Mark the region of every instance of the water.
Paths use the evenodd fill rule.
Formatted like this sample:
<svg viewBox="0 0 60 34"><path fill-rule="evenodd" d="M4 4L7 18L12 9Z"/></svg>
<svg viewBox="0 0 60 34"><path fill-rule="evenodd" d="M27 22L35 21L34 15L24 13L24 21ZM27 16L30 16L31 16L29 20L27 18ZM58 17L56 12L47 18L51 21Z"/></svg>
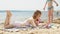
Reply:
<svg viewBox="0 0 60 34"><path fill-rule="evenodd" d="M35 11L17 11L13 10L15 11L11 11L12 15L13 15L11 19L13 21L23 21L28 18L32 16L34 12ZM0 11L0 22L4 21L6 17L6 11ZM41 20L47 20L48 16L48 12L46 11L41 11L42 13ZM57 16L57 12L55 11L54 13L54 17L56 17L60 16L60 12Z"/></svg>

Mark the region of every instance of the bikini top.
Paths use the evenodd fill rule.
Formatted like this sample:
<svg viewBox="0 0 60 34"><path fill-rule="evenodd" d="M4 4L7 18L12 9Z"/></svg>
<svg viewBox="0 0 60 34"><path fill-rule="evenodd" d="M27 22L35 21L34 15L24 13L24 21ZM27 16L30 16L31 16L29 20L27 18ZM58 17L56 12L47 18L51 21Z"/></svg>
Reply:
<svg viewBox="0 0 60 34"><path fill-rule="evenodd" d="M52 2L52 0L47 0L47 2Z"/></svg>

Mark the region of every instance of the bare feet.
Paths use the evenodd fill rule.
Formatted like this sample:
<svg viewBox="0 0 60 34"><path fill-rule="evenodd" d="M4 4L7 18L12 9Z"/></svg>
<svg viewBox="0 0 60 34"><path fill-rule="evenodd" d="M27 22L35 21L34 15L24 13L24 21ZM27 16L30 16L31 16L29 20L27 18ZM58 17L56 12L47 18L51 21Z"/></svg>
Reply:
<svg viewBox="0 0 60 34"><path fill-rule="evenodd" d="M9 10L5 11L7 12L7 16L10 17L12 16L11 12Z"/></svg>
<svg viewBox="0 0 60 34"><path fill-rule="evenodd" d="M5 11L7 12L6 20L5 21L4 27L7 28L11 27L10 24L10 19L12 15L10 11L9 10Z"/></svg>

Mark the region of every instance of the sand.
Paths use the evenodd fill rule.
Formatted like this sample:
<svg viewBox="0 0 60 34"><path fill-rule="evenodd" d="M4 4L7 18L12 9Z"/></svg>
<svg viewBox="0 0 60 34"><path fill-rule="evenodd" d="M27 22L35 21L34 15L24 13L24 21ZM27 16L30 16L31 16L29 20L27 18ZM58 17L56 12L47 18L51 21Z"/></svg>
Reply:
<svg viewBox="0 0 60 34"><path fill-rule="evenodd" d="M55 23L60 24L60 18L55 20L52 22Z"/></svg>
<svg viewBox="0 0 60 34"><path fill-rule="evenodd" d="M4 31L0 30L0 34L3 34L3 32Z"/></svg>
<svg viewBox="0 0 60 34"><path fill-rule="evenodd" d="M42 29L36 30L38 29L35 30L25 31L13 32L4 32L4 34L60 34L60 29Z"/></svg>
<svg viewBox="0 0 60 34"><path fill-rule="evenodd" d="M18 31L14 30L16 31L12 30L14 31L7 31L3 30L4 26L3 28L3 24L0 24L0 34L60 34L60 24L59 25L60 22L59 20L60 19L56 19L55 21L56 23L55 24L56 27L48 28L50 29L44 28L46 29L42 28L40 29L39 27L32 29L23 30L19 29ZM59 21L59 24L58 22L56 22L57 21ZM58 26L59 26L59 27L58 28Z"/></svg>
<svg viewBox="0 0 60 34"><path fill-rule="evenodd" d="M15 31L11 32L13 31L7 32L9 31L4 31L4 34L60 34L60 27L58 28L52 28L46 29L48 28L42 29L44 28L40 29L39 27L32 29L28 30L30 29L26 30L20 30L20 29L17 31ZM60 24L56 24L56 25L60 25Z"/></svg>

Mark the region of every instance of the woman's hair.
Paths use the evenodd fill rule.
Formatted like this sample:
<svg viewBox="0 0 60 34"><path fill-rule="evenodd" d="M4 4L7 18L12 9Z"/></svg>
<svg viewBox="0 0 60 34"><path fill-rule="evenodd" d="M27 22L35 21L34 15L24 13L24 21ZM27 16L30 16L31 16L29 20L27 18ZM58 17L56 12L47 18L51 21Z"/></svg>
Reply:
<svg viewBox="0 0 60 34"><path fill-rule="evenodd" d="M38 16L37 15L41 14L41 11L37 10L36 10L33 15L33 19L34 19Z"/></svg>

